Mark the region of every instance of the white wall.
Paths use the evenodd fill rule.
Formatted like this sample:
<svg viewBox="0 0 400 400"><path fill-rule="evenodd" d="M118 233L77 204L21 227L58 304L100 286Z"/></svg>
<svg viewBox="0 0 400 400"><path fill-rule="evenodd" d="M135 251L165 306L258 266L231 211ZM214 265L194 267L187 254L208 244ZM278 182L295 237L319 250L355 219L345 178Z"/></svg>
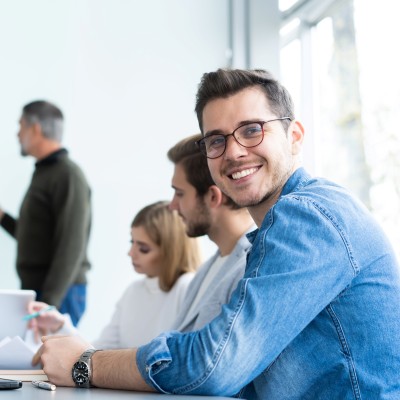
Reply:
<svg viewBox="0 0 400 400"><path fill-rule="evenodd" d="M100 328L108 319L121 292L135 276L127 256L130 222L137 211L150 202L171 197L170 181L173 167L166 157L167 150L183 137L199 131L193 108L197 86L203 72L226 66L228 36L227 1L203 0L16 0L12 1L0 0L0 88L0 206L16 216L33 170L34 159L21 157L16 136L21 107L34 99L46 99L57 103L65 114L66 122L65 146L70 150L71 157L79 163L85 172L93 191L93 225L89 253L93 268L89 275L88 309L80 325L82 333L90 340L96 337ZM16 243L0 228L0 288L19 288L19 281L14 271ZM205 257L215 249L205 238L202 242ZM269 57L274 66L278 54Z"/></svg>

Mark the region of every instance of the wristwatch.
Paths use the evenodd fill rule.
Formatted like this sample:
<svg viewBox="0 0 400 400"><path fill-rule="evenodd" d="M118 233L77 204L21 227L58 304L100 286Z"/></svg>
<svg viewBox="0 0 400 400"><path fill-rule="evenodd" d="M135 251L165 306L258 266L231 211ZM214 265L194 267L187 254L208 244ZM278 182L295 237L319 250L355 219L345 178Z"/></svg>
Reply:
<svg viewBox="0 0 400 400"><path fill-rule="evenodd" d="M87 388L94 387L91 385L92 367L91 359L94 353L99 350L91 348L82 353L78 361L73 365L72 372L72 378L76 386L80 388Z"/></svg>

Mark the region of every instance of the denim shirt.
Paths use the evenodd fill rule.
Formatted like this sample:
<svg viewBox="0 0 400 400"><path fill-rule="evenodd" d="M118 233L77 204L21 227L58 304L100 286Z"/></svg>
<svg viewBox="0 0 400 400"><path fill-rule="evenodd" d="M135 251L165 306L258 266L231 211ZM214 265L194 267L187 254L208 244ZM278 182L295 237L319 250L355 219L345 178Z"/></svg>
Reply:
<svg viewBox="0 0 400 400"><path fill-rule="evenodd" d="M249 399L400 399L400 290L399 267L392 249L381 229L365 208L342 188L326 180L311 178L301 167L289 178L277 202L267 213L260 229L248 235L253 247L248 255L246 272L228 303L222 307L221 314L200 330L189 333L169 332L161 335L148 344L139 348L136 361L142 376L149 385L165 393L234 396Z"/></svg>

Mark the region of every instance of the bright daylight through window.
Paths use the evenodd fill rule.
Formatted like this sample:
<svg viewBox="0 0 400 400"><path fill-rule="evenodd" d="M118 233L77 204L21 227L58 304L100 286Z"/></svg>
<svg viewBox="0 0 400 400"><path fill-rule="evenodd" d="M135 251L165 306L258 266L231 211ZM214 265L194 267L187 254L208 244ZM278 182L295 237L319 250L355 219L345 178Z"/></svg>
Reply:
<svg viewBox="0 0 400 400"><path fill-rule="evenodd" d="M392 3L388 0L376 2L361 0L310 0L297 2L297 9L290 15L291 8L296 1L281 1L280 5L283 13L281 64L282 81L294 95L298 117L306 126L306 140L312 140L314 173L331 179L348 188L367 205L388 234L398 255L400 234L400 132L396 124L396 117L400 115L400 80L398 76L400 62L391 43L400 35L400 28L396 13L390 12ZM301 18L297 28L285 30L285 26L296 18ZM313 12L312 5L319 7L318 12ZM320 8L323 2L328 6L324 9ZM307 7L306 13L300 12Z"/></svg>

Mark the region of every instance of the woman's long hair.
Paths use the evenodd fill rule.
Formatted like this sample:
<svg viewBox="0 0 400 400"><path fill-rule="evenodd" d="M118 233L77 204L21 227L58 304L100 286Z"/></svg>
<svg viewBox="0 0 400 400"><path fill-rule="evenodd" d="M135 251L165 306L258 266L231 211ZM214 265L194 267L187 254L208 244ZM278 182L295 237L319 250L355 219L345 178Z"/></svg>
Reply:
<svg viewBox="0 0 400 400"><path fill-rule="evenodd" d="M184 223L176 211L172 211L168 209L169 202L165 201L159 201L145 207L138 212L131 224L132 227L143 227L150 238L154 243L160 247L160 269L159 284L161 289L165 291L169 291L181 275L187 272L192 272L196 270L200 263L200 251L197 239L188 237L186 233L186 228Z"/></svg>

